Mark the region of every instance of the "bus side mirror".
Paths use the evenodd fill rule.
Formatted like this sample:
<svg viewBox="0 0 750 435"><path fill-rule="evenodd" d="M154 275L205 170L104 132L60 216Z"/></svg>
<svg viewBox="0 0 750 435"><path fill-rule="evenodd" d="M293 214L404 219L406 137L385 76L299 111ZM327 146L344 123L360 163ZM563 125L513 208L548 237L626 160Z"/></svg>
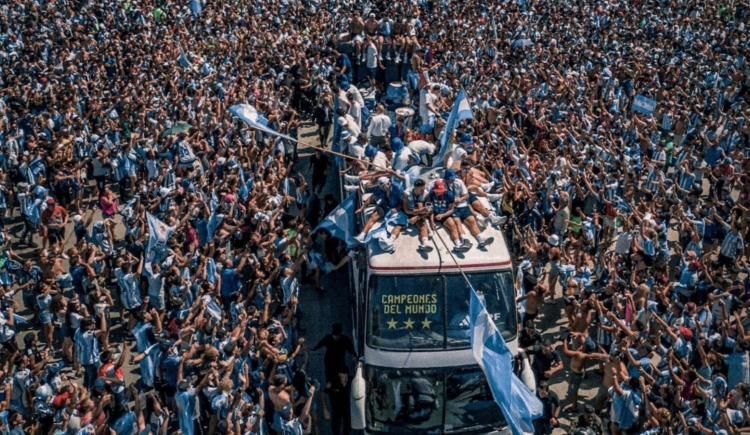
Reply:
<svg viewBox="0 0 750 435"><path fill-rule="evenodd" d="M365 406L366 386L363 371L363 363L358 361L355 371L350 390L351 427L354 430L364 430L366 426Z"/></svg>

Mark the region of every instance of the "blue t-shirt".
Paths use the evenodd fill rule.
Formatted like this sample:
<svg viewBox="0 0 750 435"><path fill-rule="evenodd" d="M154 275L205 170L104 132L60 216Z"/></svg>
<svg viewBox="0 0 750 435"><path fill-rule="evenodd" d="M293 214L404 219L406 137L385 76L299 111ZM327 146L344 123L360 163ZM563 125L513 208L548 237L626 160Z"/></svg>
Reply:
<svg viewBox="0 0 750 435"><path fill-rule="evenodd" d="M240 287L240 274L233 268L225 268L221 273L221 293L222 297L229 297L236 293Z"/></svg>
<svg viewBox="0 0 750 435"><path fill-rule="evenodd" d="M430 192L429 198L432 203L432 209L435 214L441 214L447 212L453 205L455 201L455 198L452 192L449 191L444 194L440 196L436 195L434 192Z"/></svg>

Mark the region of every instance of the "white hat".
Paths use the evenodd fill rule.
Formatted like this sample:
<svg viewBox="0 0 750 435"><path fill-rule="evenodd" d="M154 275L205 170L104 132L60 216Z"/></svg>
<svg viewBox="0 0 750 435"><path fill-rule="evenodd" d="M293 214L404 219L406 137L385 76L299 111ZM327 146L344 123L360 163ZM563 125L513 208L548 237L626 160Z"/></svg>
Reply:
<svg viewBox="0 0 750 435"><path fill-rule="evenodd" d="M382 187L386 186L390 184L390 181L388 177L386 177L382 176L384 177L379 177L377 180L378 186Z"/></svg>
<svg viewBox="0 0 750 435"><path fill-rule="evenodd" d="M552 234L554 235L549 236L547 240L550 245L554 247L560 246L559 245L560 241L558 235Z"/></svg>

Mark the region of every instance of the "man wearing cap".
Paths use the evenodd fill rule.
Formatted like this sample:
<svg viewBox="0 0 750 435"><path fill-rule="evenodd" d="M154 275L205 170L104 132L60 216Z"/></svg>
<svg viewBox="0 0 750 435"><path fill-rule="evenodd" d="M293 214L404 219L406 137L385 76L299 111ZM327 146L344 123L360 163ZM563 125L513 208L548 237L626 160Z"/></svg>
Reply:
<svg viewBox="0 0 750 435"><path fill-rule="evenodd" d="M462 242L461 233L459 228L460 224L452 217L455 211L455 203L453 193L448 191L443 180L439 179L435 181L429 195L429 199L432 204L432 213L430 216L431 230L436 231L436 223L442 224L448 232L450 237L454 244L453 252L462 252L471 248L471 243L465 238Z"/></svg>
<svg viewBox="0 0 750 435"><path fill-rule="evenodd" d="M409 157L413 154L409 149L405 147L402 140L398 138L394 138L391 140L390 147L392 154L391 160L392 162L392 168L396 171L401 171L405 169L409 163Z"/></svg>
<svg viewBox="0 0 750 435"><path fill-rule="evenodd" d="M470 207L468 202L470 195L464 183L457 175L455 171L448 168L445 172L445 181L446 187L453 195L455 202L455 211L453 215L456 220L465 224L472 236L474 236L480 249L490 244L494 241L493 237L484 238L480 235L481 231L478 226L477 221Z"/></svg>

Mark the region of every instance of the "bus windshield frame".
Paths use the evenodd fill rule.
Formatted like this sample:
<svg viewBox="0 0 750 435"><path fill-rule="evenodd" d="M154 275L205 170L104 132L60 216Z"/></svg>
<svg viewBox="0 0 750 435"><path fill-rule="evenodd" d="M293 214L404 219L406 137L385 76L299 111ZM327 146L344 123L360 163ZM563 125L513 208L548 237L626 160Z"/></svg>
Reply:
<svg viewBox="0 0 750 435"><path fill-rule="evenodd" d="M421 275L371 275L368 289L367 318L367 345L375 349L397 351L425 351L458 350L470 348L469 325L469 289L461 274ZM489 312L506 342L513 340L517 332L517 317L512 272L509 268L500 271L477 272L467 274L468 279L483 298Z"/></svg>

